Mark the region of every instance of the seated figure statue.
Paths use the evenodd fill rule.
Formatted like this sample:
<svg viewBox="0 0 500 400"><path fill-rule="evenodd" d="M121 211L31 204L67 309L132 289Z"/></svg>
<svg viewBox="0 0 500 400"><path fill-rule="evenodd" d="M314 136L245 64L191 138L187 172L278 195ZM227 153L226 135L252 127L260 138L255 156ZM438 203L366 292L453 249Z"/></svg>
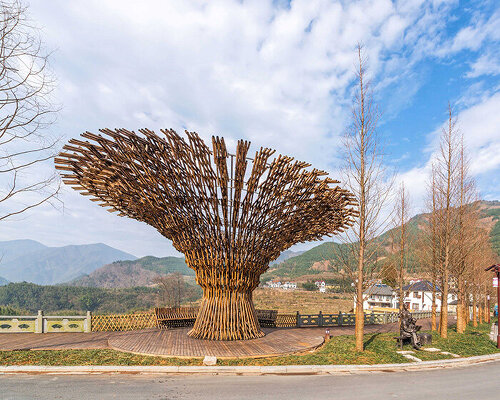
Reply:
<svg viewBox="0 0 500 400"><path fill-rule="evenodd" d="M401 343L406 339L410 339L413 347L418 350L421 348L421 344L420 339L417 333L422 327L416 325L416 320L409 311L406 305L403 305L403 309L399 312L400 324L400 337Z"/></svg>

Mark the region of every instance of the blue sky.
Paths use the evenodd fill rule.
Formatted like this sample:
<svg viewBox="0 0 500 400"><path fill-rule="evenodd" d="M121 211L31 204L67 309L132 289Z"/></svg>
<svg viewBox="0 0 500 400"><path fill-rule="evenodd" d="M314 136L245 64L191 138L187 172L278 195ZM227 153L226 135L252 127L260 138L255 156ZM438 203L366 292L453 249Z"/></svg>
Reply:
<svg viewBox="0 0 500 400"><path fill-rule="evenodd" d="M51 67L58 81L55 97L62 108L52 132L68 139L84 131L107 127L194 130L207 140L213 134L223 136L233 145L238 138L251 139L254 149L265 146L312 163L336 176L340 158L339 139L348 121L353 87L356 42L363 41L368 56L373 89L382 115L378 131L386 145L387 163L407 185L411 193L414 213L422 212L430 163L446 114L448 100L454 106L473 161L471 169L478 181L482 198L500 200L500 4L496 1L336 1L263 1L243 2L221 1L96 1L33 0L30 7L31 16L41 30L47 49L54 50ZM41 207L20 218L3 223L0 239L31 238L53 246L84 243L103 242L139 256L175 254L171 244L149 226L114 216L66 188L61 195L64 208Z"/></svg>

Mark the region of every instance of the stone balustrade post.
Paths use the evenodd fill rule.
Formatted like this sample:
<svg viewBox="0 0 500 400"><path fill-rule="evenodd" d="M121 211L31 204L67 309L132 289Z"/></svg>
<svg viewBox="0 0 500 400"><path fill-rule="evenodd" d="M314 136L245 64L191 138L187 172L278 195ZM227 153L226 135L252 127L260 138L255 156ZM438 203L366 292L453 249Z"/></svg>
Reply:
<svg viewBox="0 0 500 400"><path fill-rule="evenodd" d="M35 333L43 333L43 312L42 310L38 310L38 314L35 321Z"/></svg>
<svg viewBox="0 0 500 400"><path fill-rule="evenodd" d="M92 316L91 311L87 311L86 317L84 321L84 331L85 333L89 333L92 331L92 327L91 322Z"/></svg>

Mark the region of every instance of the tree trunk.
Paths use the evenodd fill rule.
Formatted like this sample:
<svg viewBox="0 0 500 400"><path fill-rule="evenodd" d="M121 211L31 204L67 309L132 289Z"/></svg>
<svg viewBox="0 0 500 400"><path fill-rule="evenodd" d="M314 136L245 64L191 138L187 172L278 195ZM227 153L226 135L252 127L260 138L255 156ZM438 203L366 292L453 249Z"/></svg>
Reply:
<svg viewBox="0 0 500 400"><path fill-rule="evenodd" d="M484 315L485 321L486 323L490 323L490 312L488 308L488 304L487 295L485 295L484 298Z"/></svg>
<svg viewBox="0 0 500 400"><path fill-rule="evenodd" d="M478 312L479 324L482 324L483 322L483 307L481 305L481 300L479 300L478 305Z"/></svg>
<svg viewBox="0 0 500 400"><path fill-rule="evenodd" d="M240 340L256 338L264 336L264 334L261 330L252 300L252 291L225 291L220 288L204 288L203 293L203 298L201 306L193 328L187 335L198 339L221 340Z"/></svg>
<svg viewBox="0 0 500 400"><path fill-rule="evenodd" d="M465 316L466 326L469 324L470 320L470 298L469 300L470 294L468 293L466 294L465 303Z"/></svg>
<svg viewBox="0 0 500 400"><path fill-rule="evenodd" d="M445 261L446 265L444 269L443 279L442 300L441 309L440 330L440 334L442 338L447 338L448 320L448 294L449 290L448 281L448 254L446 254Z"/></svg>
<svg viewBox="0 0 500 400"><path fill-rule="evenodd" d="M464 333L466 324L465 322L464 303L464 296L463 294L464 286L462 277L458 276L458 290L457 297L458 295L457 308L457 333Z"/></svg>
<svg viewBox="0 0 500 400"><path fill-rule="evenodd" d="M364 245L360 243L360 254L358 270L357 295L356 312L355 325L355 329L356 351L364 351L363 335L364 337L364 321L363 298L363 279L364 249Z"/></svg>
<svg viewBox="0 0 500 400"><path fill-rule="evenodd" d="M437 315L436 308L437 308L436 303L436 281L434 278L432 284L433 285L432 296L432 304L431 308L432 312L431 317L431 327L432 331L436 331L437 329L437 323L436 319Z"/></svg>
<svg viewBox="0 0 500 400"><path fill-rule="evenodd" d="M472 307L473 319L473 327L477 327L478 326L477 315L477 300L475 292L473 295L473 303Z"/></svg>

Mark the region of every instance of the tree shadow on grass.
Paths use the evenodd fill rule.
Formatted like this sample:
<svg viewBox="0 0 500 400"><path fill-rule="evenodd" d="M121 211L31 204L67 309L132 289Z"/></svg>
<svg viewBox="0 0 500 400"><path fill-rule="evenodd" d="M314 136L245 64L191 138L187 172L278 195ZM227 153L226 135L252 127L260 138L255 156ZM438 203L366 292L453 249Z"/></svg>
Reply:
<svg viewBox="0 0 500 400"><path fill-rule="evenodd" d="M372 335L371 335L369 339L368 340L364 342L364 344L363 348L366 350L369 345L380 335L380 333L376 333Z"/></svg>

